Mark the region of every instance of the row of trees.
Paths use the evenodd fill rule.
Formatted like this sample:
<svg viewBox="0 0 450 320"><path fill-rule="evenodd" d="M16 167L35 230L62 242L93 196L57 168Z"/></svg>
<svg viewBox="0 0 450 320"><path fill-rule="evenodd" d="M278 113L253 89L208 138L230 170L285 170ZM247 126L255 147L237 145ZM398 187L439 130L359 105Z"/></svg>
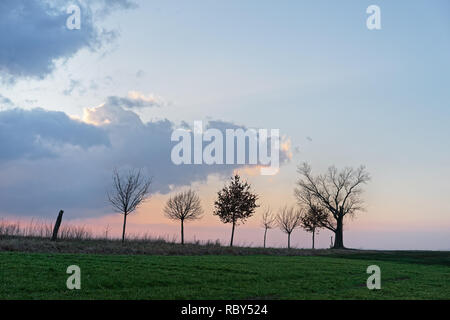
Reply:
<svg viewBox="0 0 450 320"><path fill-rule="evenodd" d="M264 248L266 248L267 231L272 228L279 227L283 232L287 234L287 245L290 249L290 240L291 234L295 229L299 227L303 227L307 232L313 232L313 241L312 246L314 250L314 238L316 231L316 227L312 230L309 226L309 220L308 213L301 208L290 207L286 207L283 208L275 215L269 208L264 211L262 217L262 226L264 229Z"/></svg>
<svg viewBox="0 0 450 320"><path fill-rule="evenodd" d="M290 236L295 229L301 227L312 234L313 249L314 248L315 236L319 229L326 228L335 234L334 248L344 248L343 235L343 228L344 218L357 212L363 210L361 194L363 185L371 179L363 166L356 169L348 168L339 171L332 165L325 174L313 176L309 165L305 163L297 168L300 175L294 191L297 202L297 207L283 207L276 215L268 208L262 214L262 225L264 229L264 247L266 247L267 230L278 227L288 236L288 248L290 248ZM258 195L251 190L251 186L245 181L241 181L240 176L236 175L217 193L217 199L214 203L214 214L224 223L232 224L230 246L233 246L234 233L237 225L245 223L248 218L252 217L258 205ZM124 215L122 241L125 241L125 233L127 216L136 210L143 201L148 198L151 179L144 178L140 171L132 170L126 176L122 176L115 170L113 176L113 191L108 194L108 198L114 209ZM181 243L184 244L184 223L190 221L199 219L204 215L199 196L191 189L177 194L169 198L164 208L164 214L170 219L180 221L181 227Z"/></svg>

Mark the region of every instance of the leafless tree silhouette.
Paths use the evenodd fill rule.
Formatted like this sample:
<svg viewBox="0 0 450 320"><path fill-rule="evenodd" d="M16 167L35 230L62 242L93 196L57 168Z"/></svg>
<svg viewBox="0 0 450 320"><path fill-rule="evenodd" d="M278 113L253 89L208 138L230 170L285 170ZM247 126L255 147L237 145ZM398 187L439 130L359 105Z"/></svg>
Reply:
<svg viewBox="0 0 450 320"><path fill-rule="evenodd" d="M265 231L264 232L264 248L266 248L266 237L268 229L271 229L275 227L276 225L276 218L273 214L270 208L266 208L262 215L262 225Z"/></svg>
<svg viewBox="0 0 450 320"><path fill-rule="evenodd" d="M178 193L173 197L168 200L164 208L164 212L166 217L173 220L179 220L181 223L181 244L184 244L184 222L194 220L200 219L202 216L203 210L201 206L201 201L196 192L192 190L187 191Z"/></svg>
<svg viewBox="0 0 450 320"><path fill-rule="evenodd" d="M357 169L347 168L339 171L333 166L329 167L327 173L322 175L313 176L311 172L311 167L306 163L298 167L298 172L301 176L294 191L299 204L304 205L312 209L316 208L319 212L323 211L327 212L327 219L320 220L323 227L328 229L335 233L334 248L344 248L343 235L343 225L344 217L353 215L357 212L363 209L363 201L361 197L362 191L362 185L367 183L371 178L363 165Z"/></svg>
<svg viewBox="0 0 450 320"><path fill-rule="evenodd" d="M151 182L151 178L146 178L141 174L141 170L131 170L125 175L120 175L116 168L113 172L113 190L108 193L108 199L114 209L118 212L124 215L122 238L123 243L125 240L125 235L127 216L138 208L146 199L149 195L149 189Z"/></svg>
<svg viewBox="0 0 450 320"><path fill-rule="evenodd" d="M283 207L279 212L276 218L277 223L279 227L282 231L288 235L288 249L290 249L290 236L294 229L300 226L301 217L303 210L299 208L297 210L293 207Z"/></svg>
<svg viewBox="0 0 450 320"><path fill-rule="evenodd" d="M301 217L301 227L307 231L312 233L312 249L315 249L315 235L318 230L323 227L323 223L328 219L328 213L320 208L314 207L314 206L305 210Z"/></svg>
<svg viewBox="0 0 450 320"><path fill-rule="evenodd" d="M218 192L218 198L214 204L215 206L214 215L218 215L223 223L232 223L232 230L230 243L230 247L233 247L234 230L239 221L243 223L250 217L252 216L256 208L260 206L256 204L258 196L250 191L250 185L246 182L240 182L240 176L236 174L231 180L230 184L225 186L222 190Z"/></svg>

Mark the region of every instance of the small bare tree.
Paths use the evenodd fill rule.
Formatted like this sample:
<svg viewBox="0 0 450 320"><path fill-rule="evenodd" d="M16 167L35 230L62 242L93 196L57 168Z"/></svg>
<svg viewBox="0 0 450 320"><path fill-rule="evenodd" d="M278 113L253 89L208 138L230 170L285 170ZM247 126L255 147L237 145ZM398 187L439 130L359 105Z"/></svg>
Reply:
<svg viewBox="0 0 450 320"><path fill-rule="evenodd" d="M285 207L280 210L277 216L277 223L279 227L282 231L288 235L288 249L290 249L290 236L294 229L300 226L301 218L303 211L302 209L296 209L293 207Z"/></svg>
<svg viewBox="0 0 450 320"><path fill-rule="evenodd" d="M265 231L264 232L264 248L266 248L266 237L268 229L271 229L275 227L276 225L276 218L273 214L270 208L268 208L263 212L262 219L262 225Z"/></svg>
<svg viewBox="0 0 450 320"><path fill-rule="evenodd" d="M302 214L301 219L301 224L302 228L308 232L312 232L312 249L315 249L315 237L316 231L323 227L324 221L328 220L328 213L322 209L318 207L312 206Z"/></svg>
<svg viewBox="0 0 450 320"><path fill-rule="evenodd" d="M187 221L196 220L202 218L203 210L201 206L201 201L196 192L192 190L187 191L178 193L173 197L168 200L164 208L164 212L166 217L173 220L179 220L181 223L181 244L184 245L184 222Z"/></svg>
<svg viewBox="0 0 450 320"><path fill-rule="evenodd" d="M110 227L108 223L107 226L105 228L104 235L106 240L107 240L109 235L110 229Z"/></svg>
<svg viewBox="0 0 450 320"><path fill-rule="evenodd" d="M116 168L113 173L113 190L108 193L108 200L116 211L124 215L122 238L122 244L125 240L125 235L127 216L138 208L146 199L149 195L149 189L151 182L151 178L146 178L141 174L141 170L131 170L125 175L120 175Z"/></svg>

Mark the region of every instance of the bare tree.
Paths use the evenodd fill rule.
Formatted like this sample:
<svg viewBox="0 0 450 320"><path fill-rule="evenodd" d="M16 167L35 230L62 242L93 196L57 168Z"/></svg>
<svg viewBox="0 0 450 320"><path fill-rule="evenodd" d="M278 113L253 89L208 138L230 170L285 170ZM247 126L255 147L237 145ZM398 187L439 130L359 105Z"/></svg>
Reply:
<svg viewBox="0 0 450 320"><path fill-rule="evenodd" d="M256 202L258 198L257 194L252 193L250 185L246 182L240 182L240 176L236 174L231 180L229 185L224 186L222 190L218 192L218 199L214 202L215 209L213 214L218 216L223 223L232 223L232 230L230 243L230 247L232 247L233 243L235 227L239 222L245 223L246 219L252 216L255 210L259 206Z"/></svg>
<svg viewBox="0 0 450 320"><path fill-rule="evenodd" d="M325 220L328 219L328 213L320 208L314 207L309 208L302 214L301 219L301 227L307 231L312 233L312 249L315 249L315 237L316 231L323 227L323 221L327 221Z"/></svg>
<svg viewBox="0 0 450 320"><path fill-rule="evenodd" d="M141 174L141 170L130 170L127 174L123 176L115 169L113 173L113 190L108 193L108 200L116 211L124 215L122 238L122 244L125 240L125 235L127 216L138 208L146 199L149 195L149 189L151 182L151 178L146 178Z"/></svg>
<svg viewBox="0 0 450 320"><path fill-rule="evenodd" d="M181 224L181 244L184 244L184 222L187 221L196 220L201 218L203 211L200 199L196 193L192 189L187 191L178 193L173 197L168 200L164 208L164 212L166 217L173 220L180 220Z"/></svg>
<svg viewBox="0 0 450 320"><path fill-rule="evenodd" d="M301 217L303 210L299 208L298 210L293 207L285 207L280 210L276 218L277 223L279 227L282 231L288 235L288 249L290 249L290 236L294 229L300 226Z"/></svg>
<svg viewBox="0 0 450 320"><path fill-rule="evenodd" d="M305 163L298 167L298 172L301 176L294 191L299 204L305 205L309 208L319 208L319 212L324 211L328 213L326 219L321 219L321 225L335 233L334 248L344 248L343 237L343 225L344 217L353 215L357 212L363 209L363 201L361 197L362 191L362 185L367 183L371 178L363 165L357 169L347 168L339 171L333 166L329 167L326 174L314 176L311 173L311 167Z"/></svg>
<svg viewBox="0 0 450 320"><path fill-rule="evenodd" d="M107 240L109 236L110 228L109 224L107 224L105 228L104 235L105 239Z"/></svg>
<svg viewBox="0 0 450 320"><path fill-rule="evenodd" d="M266 248L266 240L267 230L270 229L274 228L276 225L276 218L273 214L270 208L268 208L263 212L262 217L262 225L265 231L264 232L264 248Z"/></svg>

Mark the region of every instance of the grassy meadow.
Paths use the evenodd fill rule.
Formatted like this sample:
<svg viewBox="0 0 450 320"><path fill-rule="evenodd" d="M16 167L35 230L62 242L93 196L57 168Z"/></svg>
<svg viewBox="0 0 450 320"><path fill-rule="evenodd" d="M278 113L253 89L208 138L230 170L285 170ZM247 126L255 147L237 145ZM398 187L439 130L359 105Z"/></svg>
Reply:
<svg viewBox="0 0 450 320"><path fill-rule="evenodd" d="M416 251L377 251L292 250L245 248L225 248L217 246L196 246L198 251L190 249L189 254L180 255L181 250L187 249L175 244L166 244L178 249L170 251L164 248L166 255L150 254L122 254L120 250L113 254L88 253L81 244L77 253L65 253L70 246L76 252L78 242L49 244L53 249L38 253L36 248L21 250L26 252L13 251L2 239L0 243L0 299L450 299L450 252ZM367 266L377 264L381 269L381 290L367 290ZM68 290L66 286L68 265L78 265L81 269L81 290ZM146 247L158 247L154 242Z"/></svg>

